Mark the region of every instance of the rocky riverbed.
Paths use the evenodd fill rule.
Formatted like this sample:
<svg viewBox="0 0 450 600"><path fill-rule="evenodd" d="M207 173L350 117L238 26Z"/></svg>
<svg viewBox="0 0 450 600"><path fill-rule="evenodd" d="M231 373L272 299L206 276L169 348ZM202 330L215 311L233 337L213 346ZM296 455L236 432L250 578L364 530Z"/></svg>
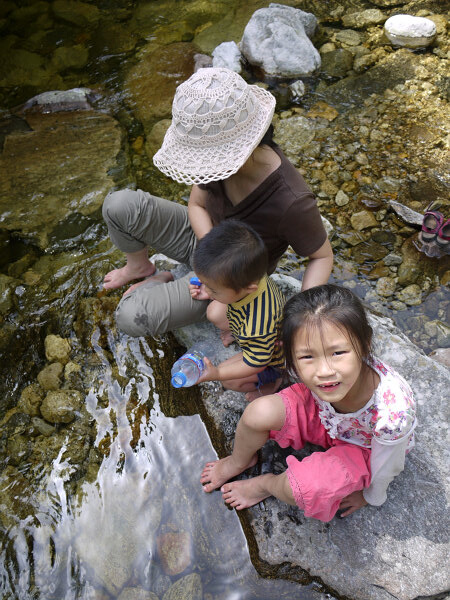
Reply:
<svg viewBox="0 0 450 600"><path fill-rule="evenodd" d="M117 298L100 293L103 274L122 262L122 255L111 247L99 211L106 192L129 184L184 203L189 190L163 177L150 162L169 124L171 101L176 85L192 73L197 60L207 61L221 42L239 42L254 11L269 6L269 1L176 2L164 0L134 6L118 1L109 5L63 0L18 3L8 0L0 8L2 64L0 68L0 335L2 400L0 453L3 465L0 494L4 532L36 514L35 496L55 464L70 463L60 480L67 497L81 497L83 486L94 483L117 435L117 420L104 387L96 410L89 411L89 392L108 362L121 393L148 361L156 374L153 390L166 417L200 412L221 452L227 449L243 404L242 398L208 385L196 399L173 393L167 383L168 368L180 348L173 338L143 341L145 362L116 350L133 343L116 336L111 318ZM318 23L310 39L320 56L320 68L302 79L277 77L242 61L242 75L270 89L277 97L275 138L317 194L336 257L332 280L353 288L377 314L377 324L390 361L415 382L422 415L418 449L386 509L363 511L347 522L319 528L268 500L265 508L248 511L253 556L263 571L289 576L310 586L314 577L342 595L356 599L412 598L442 594L447 585L439 566L445 563L443 530L443 460L432 446L440 431L432 415L444 410L449 373L427 354L449 365L449 257L433 245L424 245L418 240L422 215L429 204L449 217L448 14L439 0L288 1L284 4L314 15ZM402 12L434 22L436 35L428 46L414 50L394 45L384 34L384 21ZM142 402L140 387L129 396L126 413L134 449L154 402ZM131 571L105 592L111 597L135 598L125 589L134 586ZM294 254L287 252L278 272L299 277L304 267ZM162 583L153 593L162 598L179 575ZM194 567L185 588L199 595ZM268 467L283 465L284 456L269 457L266 453ZM1 550L4 561L11 543L6 536ZM174 530L159 529L166 543ZM213 403L220 402L219 415L210 412ZM189 337L178 331L179 342L188 343ZM411 487L418 490L413 499L407 493ZM92 348L103 348L103 359ZM280 542L287 534L290 546Z"/></svg>

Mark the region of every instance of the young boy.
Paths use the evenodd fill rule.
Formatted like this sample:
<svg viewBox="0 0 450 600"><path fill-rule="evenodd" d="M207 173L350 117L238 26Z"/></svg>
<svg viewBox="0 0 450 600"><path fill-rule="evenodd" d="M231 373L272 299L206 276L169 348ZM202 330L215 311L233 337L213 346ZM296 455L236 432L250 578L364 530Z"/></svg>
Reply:
<svg viewBox="0 0 450 600"><path fill-rule="evenodd" d="M281 376L280 369L284 363L282 350L277 341L285 298L275 283L267 276L268 260L267 250L260 236L245 222L230 219L221 222L207 233L198 243L193 256L194 269L202 285L189 284L192 298L200 300L214 300L208 305L207 318L225 333L230 332L242 351L216 366L206 359L207 367L198 382L215 380L222 381L225 388L246 393L247 400L252 400L258 396L275 391ZM223 308L223 304L227 305L225 317Z"/></svg>

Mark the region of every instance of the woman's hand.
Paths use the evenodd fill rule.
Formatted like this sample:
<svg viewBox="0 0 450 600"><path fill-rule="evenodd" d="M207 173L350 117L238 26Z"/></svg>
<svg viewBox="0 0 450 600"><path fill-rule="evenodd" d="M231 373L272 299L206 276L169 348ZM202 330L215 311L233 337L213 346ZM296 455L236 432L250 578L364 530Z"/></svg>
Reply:
<svg viewBox="0 0 450 600"><path fill-rule="evenodd" d="M359 490L352 493L345 497L341 502L339 508L342 510L348 509L339 516L345 517L353 513L359 509L367 505L368 503L365 499L363 495L363 491Z"/></svg>

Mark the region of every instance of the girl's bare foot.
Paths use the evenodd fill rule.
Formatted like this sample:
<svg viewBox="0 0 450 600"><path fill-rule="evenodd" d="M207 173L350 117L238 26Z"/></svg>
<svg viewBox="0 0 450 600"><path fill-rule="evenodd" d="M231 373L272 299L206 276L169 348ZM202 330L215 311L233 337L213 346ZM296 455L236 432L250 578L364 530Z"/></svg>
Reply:
<svg viewBox="0 0 450 600"><path fill-rule="evenodd" d="M166 283L174 280L173 274L169 271L163 271L155 275L147 278L131 286L124 292L123 297L138 287L147 283L148 283L150 279L153 283L154 282Z"/></svg>
<svg viewBox="0 0 450 600"><path fill-rule="evenodd" d="M220 337L225 348L226 347L227 347L233 343L235 339L231 331L227 330L225 331L221 331Z"/></svg>
<svg viewBox="0 0 450 600"><path fill-rule="evenodd" d="M103 284L105 289L116 289L125 285L131 281L151 276L155 273L156 269L155 265L148 260L148 263L141 266L131 268L127 263L123 268L115 269L105 275Z"/></svg>
<svg viewBox="0 0 450 600"><path fill-rule="evenodd" d="M205 492L211 492L233 477L238 475L247 469L255 465L257 461L256 453L248 464L243 467L237 464L232 455L226 457L217 461L210 462L206 464L201 475L200 481Z"/></svg>
<svg viewBox="0 0 450 600"><path fill-rule="evenodd" d="M263 482L264 475L245 480L240 480L225 484L221 488L222 495L225 502L229 505L239 510L250 507L262 501L271 495L261 483Z"/></svg>

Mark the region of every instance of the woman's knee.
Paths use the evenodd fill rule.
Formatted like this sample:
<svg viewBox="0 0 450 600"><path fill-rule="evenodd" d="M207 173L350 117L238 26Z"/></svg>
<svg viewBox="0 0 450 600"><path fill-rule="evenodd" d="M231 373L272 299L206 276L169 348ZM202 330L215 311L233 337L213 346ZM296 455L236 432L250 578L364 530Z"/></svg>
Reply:
<svg viewBox="0 0 450 600"><path fill-rule="evenodd" d="M154 336L160 333L159 329L161 324L157 322L156 318L150 314L135 302L133 300L133 296L126 296L120 301L115 314L117 327L123 332L132 337L149 336Z"/></svg>
<svg viewBox="0 0 450 600"><path fill-rule="evenodd" d="M135 190L125 189L124 190L120 190L109 193L105 198L102 208L103 219L108 223L110 221L117 223L127 218L133 206L137 204L138 200L138 194Z"/></svg>

